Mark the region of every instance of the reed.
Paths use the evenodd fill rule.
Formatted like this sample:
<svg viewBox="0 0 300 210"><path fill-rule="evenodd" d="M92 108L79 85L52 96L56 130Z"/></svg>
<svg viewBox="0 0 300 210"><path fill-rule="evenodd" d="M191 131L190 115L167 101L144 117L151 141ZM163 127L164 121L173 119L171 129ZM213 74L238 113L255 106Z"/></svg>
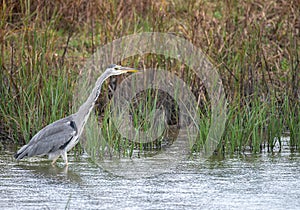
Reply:
<svg viewBox="0 0 300 210"><path fill-rule="evenodd" d="M185 38L198 47L214 60L221 76L228 100L228 119L225 132L218 151L228 153L251 151L255 153L265 150L271 151L282 146L281 136L290 135L290 147L294 150L300 148L299 89L300 84L299 61L300 54L299 23L299 2L273 1L250 1L242 2L231 0L225 2L205 1L132 1L128 3L124 1L56 1L48 2L42 1L22 0L17 3L9 0L4 0L0 9L1 28L0 33L1 44L0 69L0 99L0 138L5 141L12 138L17 145L26 142L42 127L55 120L70 114L73 89L82 66L87 58L95 52L98 47L125 35L148 31L154 31L172 33ZM196 78L193 70L174 60L158 55L146 55L129 58L127 63L144 68L166 68L184 80L199 101L200 133L194 149L199 150L204 143L210 124L210 100L206 94L200 79ZM124 156L133 156L135 149L144 150L144 146L134 144L120 137L109 118L110 106L106 106L101 112L102 117L103 135L115 151L122 151ZM143 126L139 129L148 130L149 124L140 120L147 119L160 102L158 97L149 93L146 104L137 106L138 111L133 116L135 126ZM104 87L104 94L100 100L107 98Z"/></svg>

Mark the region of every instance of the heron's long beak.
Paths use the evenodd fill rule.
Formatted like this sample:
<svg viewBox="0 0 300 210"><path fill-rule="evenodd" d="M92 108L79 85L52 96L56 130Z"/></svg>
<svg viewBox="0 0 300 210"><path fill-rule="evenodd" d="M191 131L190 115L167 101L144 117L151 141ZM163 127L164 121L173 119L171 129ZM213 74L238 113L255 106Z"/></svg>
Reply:
<svg viewBox="0 0 300 210"><path fill-rule="evenodd" d="M125 72L124 73L130 72L134 73L139 71L138 70L133 68L127 67L123 67L118 70Z"/></svg>

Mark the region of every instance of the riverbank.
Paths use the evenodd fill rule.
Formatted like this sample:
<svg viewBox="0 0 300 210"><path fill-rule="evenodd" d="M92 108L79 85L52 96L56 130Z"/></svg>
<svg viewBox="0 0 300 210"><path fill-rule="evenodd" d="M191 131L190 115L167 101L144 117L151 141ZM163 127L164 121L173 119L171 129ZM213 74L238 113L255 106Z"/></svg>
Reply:
<svg viewBox="0 0 300 210"><path fill-rule="evenodd" d="M199 2L181 1L143 1L98 3L93 1L59 1L49 2L24 0L17 3L12 1L4 1L1 8L1 35L0 78L2 82L0 88L1 101L0 108L0 138L4 141L13 140L18 146L28 141L40 128L71 113L73 90L84 62L101 46L125 35L148 31L171 33L183 37L199 48L213 60L222 78L228 103L228 118L219 151L229 153L246 151L259 152L266 148L271 152L277 143L281 146L281 136L286 135L290 136L290 149L300 149L300 124L299 105L300 69L299 65L300 53L300 9L300 2L273 1L249 2L228 1L219 3L212 1ZM178 62L164 56L147 54L123 60L125 64L143 69L151 67L165 68L177 75L187 83L199 102L201 119L201 136L194 149L202 145L201 139L205 139L210 123L210 101L200 80L196 78L192 70ZM99 100L99 105L108 104L107 86ZM105 117L105 108L101 107L99 114ZM102 125L109 128L104 119Z"/></svg>

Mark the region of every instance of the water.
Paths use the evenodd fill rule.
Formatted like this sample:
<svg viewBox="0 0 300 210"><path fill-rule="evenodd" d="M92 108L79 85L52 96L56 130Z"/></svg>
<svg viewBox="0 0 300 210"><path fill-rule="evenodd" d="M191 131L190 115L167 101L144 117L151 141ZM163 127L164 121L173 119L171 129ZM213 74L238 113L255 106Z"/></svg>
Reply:
<svg viewBox="0 0 300 210"><path fill-rule="evenodd" d="M246 154L221 159L216 158L202 163L196 160L183 162L174 171L146 178L129 179L112 174L102 169L92 162L86 154L75 158L69 155L70 163L68 168L63 167L61 161L57 167L52 167L49 161L36 158L16 163L12 157L12 153L6 150L0 152L0 203L1 209L98 209L300 209L300 153L290 153L287 147L282 152L270 153L264 153L256 155Z"/></svg>

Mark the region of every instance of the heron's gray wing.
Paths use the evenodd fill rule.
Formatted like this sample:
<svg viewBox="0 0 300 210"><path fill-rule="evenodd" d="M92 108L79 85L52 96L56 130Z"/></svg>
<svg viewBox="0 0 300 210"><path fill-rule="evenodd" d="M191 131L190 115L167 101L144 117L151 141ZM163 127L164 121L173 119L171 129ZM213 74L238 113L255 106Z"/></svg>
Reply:
<svg viewBox="0 0 300 210"><path fill-rule="evenodd" d="M65 147L77 134L77 128L75 123L71 115L67 117L54 122L48 125L41 130L32 138L28 144L24 146L19 150L15 156L18 160L26 156L30 157L38 155L44 155L50 152L54 152Z"/></svg>

